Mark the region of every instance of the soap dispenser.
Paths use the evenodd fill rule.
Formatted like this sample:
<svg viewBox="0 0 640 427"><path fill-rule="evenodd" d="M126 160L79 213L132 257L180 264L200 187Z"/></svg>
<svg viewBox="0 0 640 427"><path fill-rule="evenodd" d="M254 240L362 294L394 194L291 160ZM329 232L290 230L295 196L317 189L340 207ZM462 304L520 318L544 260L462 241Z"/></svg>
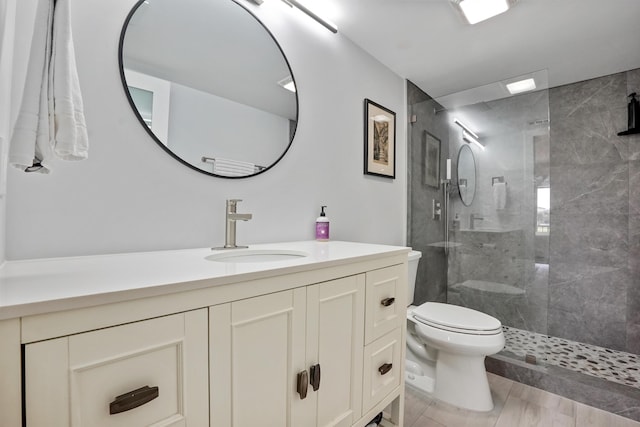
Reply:
<svg viewBox="0 0 640 427"><path fill-rule="evenodd" d="M325 211L326 206L321 206L321 212L319 216L316 221L316 240L321 241L329 241L329 224L330 226L329 220L326 216Z"/></svg>

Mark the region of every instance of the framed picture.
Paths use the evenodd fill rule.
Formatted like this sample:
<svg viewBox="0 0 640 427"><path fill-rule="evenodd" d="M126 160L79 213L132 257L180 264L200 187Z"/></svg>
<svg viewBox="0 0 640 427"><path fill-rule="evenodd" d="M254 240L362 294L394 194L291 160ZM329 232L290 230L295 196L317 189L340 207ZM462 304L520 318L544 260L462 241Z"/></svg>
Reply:
<svg viewBox="0 0 640 427"><path fill-rule="evenodd" d="M376 175L395 179L395 113L388 109L368 99L364 99L364 106L364 172L365 174Z"/></svg>
<svg viewBox="0 0 640 427"><path fill-rule="evenodd" d="M423 182L424 184L432 187L439 188L440 184L439 180L440 174L440 153L441 141L433 135L426 131L423 131L423 155L424 159Z"/></svg>

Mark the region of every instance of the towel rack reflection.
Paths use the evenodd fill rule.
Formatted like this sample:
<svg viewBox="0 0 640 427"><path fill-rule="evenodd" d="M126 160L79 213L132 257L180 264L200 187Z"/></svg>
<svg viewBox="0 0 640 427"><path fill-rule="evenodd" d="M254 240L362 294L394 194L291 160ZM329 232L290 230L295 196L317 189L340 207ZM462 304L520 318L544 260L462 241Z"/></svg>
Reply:
<svg viewBox="0 0 640 427"><path fill-rule="evenodd" d="M492 186L496 184L497 183L505 183L506 186L506 182L504 176L498 176L496 177L492 177Z"/></svg>
<svg viewBox="0 0 640 427"><path fill-rule="evenodd" d="M201 161L205 163L215 163L216 159L212 157L210 157L202 156ZM254 165L256 172L259 172L266 169L266 167L264 166L258 165Z"/></svg>

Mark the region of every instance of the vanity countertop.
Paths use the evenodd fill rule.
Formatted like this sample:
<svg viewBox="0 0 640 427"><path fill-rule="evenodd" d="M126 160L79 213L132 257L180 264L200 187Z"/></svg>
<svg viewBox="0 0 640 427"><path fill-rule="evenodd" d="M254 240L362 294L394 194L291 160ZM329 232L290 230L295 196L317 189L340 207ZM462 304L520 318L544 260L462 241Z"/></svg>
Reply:
<svg viewBox="0 0 640 427"><path fill-rule="evenodd" d="M0 320L49 312L65 310L191 290L336 266L359 261L366 261L388 256L406 254L410 249L405 247L335 241L325 242L304 241L297 242L251 245L249 249L301 251L310 254L306 257L270 262L216 262L205 259L210 255L229 251L213 251L209 248L88 256L12 261L6 261L0 269Z"/></svg>

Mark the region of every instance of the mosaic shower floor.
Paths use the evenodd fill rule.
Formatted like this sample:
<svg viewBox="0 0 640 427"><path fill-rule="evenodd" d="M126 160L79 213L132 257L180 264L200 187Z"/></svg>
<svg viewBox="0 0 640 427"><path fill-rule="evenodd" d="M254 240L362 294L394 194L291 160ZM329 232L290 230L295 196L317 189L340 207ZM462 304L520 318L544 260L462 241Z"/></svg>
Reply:
<svg viewBox="0 0 640 427"><path fill-rule="evenodd" d="M503 326L506 343L504 351L524 360L527 355L534 355L539 365L554 365L631 387L640 388L640 356L634 354L618 351L541 334L510 327Z"/></svg>

